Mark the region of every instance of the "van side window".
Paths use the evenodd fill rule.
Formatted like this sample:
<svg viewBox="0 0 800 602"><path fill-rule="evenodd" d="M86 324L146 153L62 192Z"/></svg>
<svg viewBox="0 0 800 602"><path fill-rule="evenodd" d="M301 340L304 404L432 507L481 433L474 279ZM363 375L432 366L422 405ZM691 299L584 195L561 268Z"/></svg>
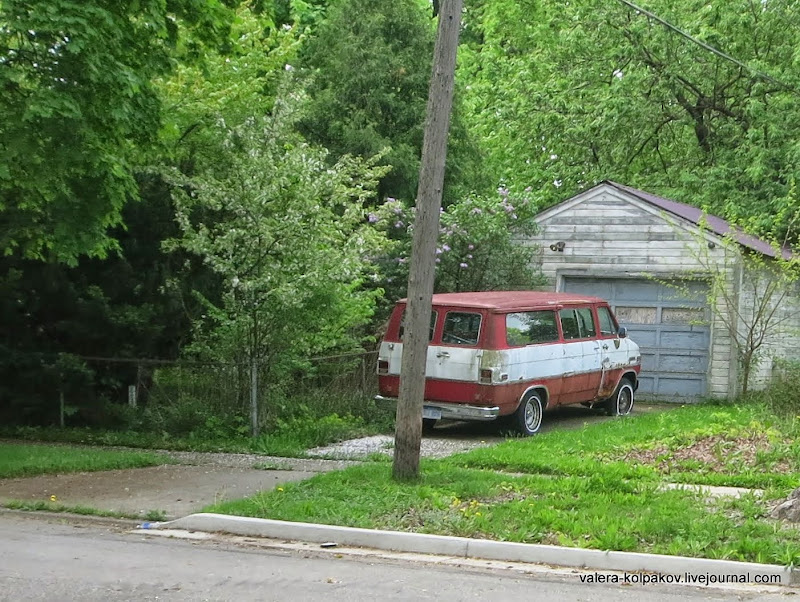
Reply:
<svg viewBox="0 0 800 602"><path fill-rule="evenodd" d="M576 339L580 338L580 332L576 315L574 309L562 309L559 313L564 339L568 340L571 339Z"/></svg>
<svg viewBox="0 0 800 602"><path fill-rule="evenodd" d="M437 313L434 309L431 314L429 329L429 342L433 339L437 318ZM399 328L399 340L402 341L404 333L405 325L405 309L401 318L401 322Z"/></svg>
<svg viewBox="0 0 800 602"><path fill-rule="evenodd" d="M610 311L607 307L602 306L597 308L597 312L600 330L600 334L604 336L615 335L618 331Z"/></svg>
<svg viewBox="0 0 800 602"><path fill-rule="evenodd" d="M478 341L481 322L481 314L474 313L452 312L448 312L445 319L442 335L442 344L469 345L476 345Z"/></svg>
<svg viewBox="0 0 800 602"><path fill-rule="evenodd" d="M592 312L590 308L578 308L576 311L581 338L596 337L596 332Z"/></svg>
<svg viewBox="0 0 800 602"><path fill-rule="evenodd" d="M532 311L530 312L512 313L506 315L506 341L509 346L520 346L558 341L558 333L554 311Z"/></svg>

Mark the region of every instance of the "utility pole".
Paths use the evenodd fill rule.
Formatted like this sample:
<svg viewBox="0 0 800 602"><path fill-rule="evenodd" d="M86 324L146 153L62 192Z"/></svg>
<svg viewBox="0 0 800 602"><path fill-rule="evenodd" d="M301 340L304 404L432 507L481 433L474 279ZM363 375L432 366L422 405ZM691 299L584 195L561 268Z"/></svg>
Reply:
<svg viewBox="0 0 800 602"><path fill-rule="evenodd" d="M439 227L439 217L444 179L448 135L453 96L455 67L463 0L441 0L432 74L429 92L412 242L412 250L407 294L408 302L405 315L405 329L401 368L401 377L396 422L393 475L396 480L412 480L418 478L422 429L422 407L424 398L425 374L431 306L435 273L435 251Z"/></svg>

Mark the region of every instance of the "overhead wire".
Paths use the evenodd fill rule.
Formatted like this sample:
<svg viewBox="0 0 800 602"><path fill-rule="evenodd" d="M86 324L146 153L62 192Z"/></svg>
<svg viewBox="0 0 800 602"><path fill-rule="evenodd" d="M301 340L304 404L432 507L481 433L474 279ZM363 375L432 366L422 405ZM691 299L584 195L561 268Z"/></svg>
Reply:
<svg viewBox="0 0 800 602"><path fill-rule="evenodd" d="M693 36L659 16L635 4L629 0L618 0L623 4L632 9L652 19L704 49L762 78L778 85L785 89L797 92L798 90L792 86L781 81L770 75L752 67L730 55Z"/></svg>

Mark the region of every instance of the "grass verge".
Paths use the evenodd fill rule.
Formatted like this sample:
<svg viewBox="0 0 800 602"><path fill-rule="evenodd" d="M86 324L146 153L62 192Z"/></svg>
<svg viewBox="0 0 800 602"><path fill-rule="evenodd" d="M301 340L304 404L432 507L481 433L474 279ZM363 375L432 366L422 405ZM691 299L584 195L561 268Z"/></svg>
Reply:
<svg viewBox="0 0 800 602"><path fill-rule="evenodd" d="M150 452L90 449L64 446L0 443L0 478L25 477L45 474L135 468L160 465L172 462L166 456Z"/></svg>
<svg viewBox="0 0 800 602"><path fill-rule="evenodd" d="M506 541L553 544L608 550L636 551L789 565L800 564L800 529L767 519L769 504L799 485L798 464L800 443L795 443L796 424L775 421L754 406L725 406L703 405L591 425L579 431L555 431L532 438L510 440L495 447L483 448L442 460L423 461L421 481L413 484L396 483L391 477L391 467L384 464L363 465L292 484L245 499L211 506L207 511L284 520L485 538ZM671 482L760 487L766 490L763 500L751 494L738 499L725 498L709 499L691 491L659 490L660 483Z"/></svg>
<svg viewBox="0 0 800 602"><path fill-rule="evenodd" d="M144 519L150 521L162 521L167 519L166 513L162 510L151 510L140 514L112 511L101 510L91 507L76 505L65 505L54 502L14 500L10 500L3 503L2 506L9 509L16 510L61 513L66 513L87 516L94 516L116 518L135 519Z"/></svg>

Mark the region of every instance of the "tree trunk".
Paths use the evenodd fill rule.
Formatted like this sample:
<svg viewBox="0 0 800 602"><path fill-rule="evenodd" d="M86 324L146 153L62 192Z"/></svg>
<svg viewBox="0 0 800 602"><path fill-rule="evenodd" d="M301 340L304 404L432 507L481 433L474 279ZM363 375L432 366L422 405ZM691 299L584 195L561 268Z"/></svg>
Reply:
<svg viewBox="0 0 800 602"><path fill-rule="evenodd" d="M411 480L419 477L419 463L422 428L422 411L429 326L435 271L435 250L438 233L450 117L452 105L455 65L463 0L443 0L441 4L432 75L430 84L417 199L417 212L413 231L412 250L407 296L406 323L401 368L401 378L397 411L393 474L397 480Z"/></svg>
<svg viewBox="0 0 800 602"><path fill-rule="evenodd" d="M746 396L749 391L749 386L750 376L752 368L752 360L753 362L752 352L745 352L742 359L742 395Z"/></svg>
<svg viewBox="0 0 800 602"><path fill-rule="evenodd" d="M259 433L258 406L258 363L256 357L251 357L250 374L250 406L251 428L251 433L252 437L257 437Z"/></svg>

